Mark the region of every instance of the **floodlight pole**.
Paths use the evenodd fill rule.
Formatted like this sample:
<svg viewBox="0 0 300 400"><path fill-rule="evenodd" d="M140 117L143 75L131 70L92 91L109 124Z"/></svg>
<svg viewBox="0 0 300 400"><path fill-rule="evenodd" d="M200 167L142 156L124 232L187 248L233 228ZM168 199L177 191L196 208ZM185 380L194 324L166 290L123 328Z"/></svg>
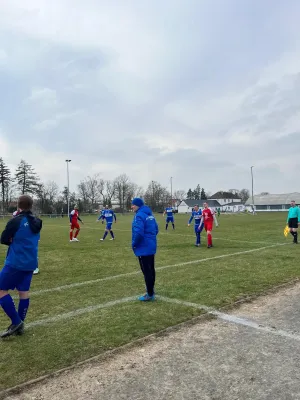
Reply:
<svg viewBox="0 0 300 400"><path fill-rule="evenodd" d="M252 199L253 211L255 211L254 208L254 185L253 174L253 170L254 166L251 166L251 178L252 194Z"/></svg>
<svg viewBox="0 0 300 400"><path fill-rule="evenodd" d="M170 178L171 188L171 206L173 209L173 177Z"/></svg>
<svg viewBox="0 0 300 400"><path fill-rule="evenodd" d="M69 187L69 163L72 161L68 159L64 161L67 163L67 201L68 217L70 213L70 207L69 190L70 192Z"/></svg>

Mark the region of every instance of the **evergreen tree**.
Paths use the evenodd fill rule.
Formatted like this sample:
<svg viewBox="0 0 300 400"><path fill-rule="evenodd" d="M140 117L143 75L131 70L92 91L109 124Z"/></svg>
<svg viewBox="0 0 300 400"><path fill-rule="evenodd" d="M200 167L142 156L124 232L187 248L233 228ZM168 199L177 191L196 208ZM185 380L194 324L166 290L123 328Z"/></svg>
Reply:
<svg viewBox="0 0 300 400"><path fill-rule="evenodd" d="M4 214L5 208L5 200L7 189L11 181L11 173L9 169L4 162L4 161L1 157L0 160L0 187L1 191L2 207L3 214Z"/></svg>
<svg viewBox="0 0 300 400"><path fill-rule="evenodd" d="M16 181L19 188L22 194L34 194L39 190L40 186L38 181L39 179L32 166L22 159L21 161L17 168L15 176Z"/></svg>
<svg viewBox="0 0 300 400"><path fill-rule="evenodd" d="M201 200L207 200L207 196L205 191L203 187L201 190Z"/></svg>
<svg viewBox="0 0 300 400"><path fill-rule="evenodd" d="M199 184L198 184L194 191L194 199L196 200L200 200L201 196L201 189Z"/></svg>
<svg viewBox="0 0 300 400"><path fill-rule="evenodd" d="M187 199L193 199L193 192L190 188L187 193Z"/></svg>

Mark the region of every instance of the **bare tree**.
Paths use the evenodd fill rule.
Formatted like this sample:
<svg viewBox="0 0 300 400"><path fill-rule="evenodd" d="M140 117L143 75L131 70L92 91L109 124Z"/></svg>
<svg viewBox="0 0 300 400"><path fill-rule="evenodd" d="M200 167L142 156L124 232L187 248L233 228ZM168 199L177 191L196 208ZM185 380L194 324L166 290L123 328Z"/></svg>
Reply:
<svg viewBox="0 0 300 400"><path fill-rule="evenodd" d="M239 197L241 198L242 202L243 203L244 203L249 199L250 195L250 193L248 189L242 189L239 193Z"/></svg>
<svg viewBox="0 0 300 400"><path fill-rule="evenodd" d="M100 195L99 190L99 175L97 174L92 177L88 176L85 181L87 193L87 195L91 203L91 206L94 207L99 199Z"/></svg>
<svg viewBox="0 0 300 400"><path fill-rule="evenodd" d="M81 200L83 204L84 209L86 209L89 205L89 198L88 193L87 186L85 181L81 181L77 187L78 189L78 193Z"/></svg>
<svg viewBox="0 0 300 400"><path fill-rule="evenodd" d="M164 187L159 183L155 181L151 181L145 193L145 202L150 205L154 212L155 211L162 211L164 208L169 202L170 198L170 194L167 188Z"/></svg>
<svg viewBox="0 0 300 400"><path fill-rule="evenodd" d="M134 187L132 182L131 182L129 177L125 174L123 174L115 178L114 182L115 186L115 195L117 200L118 200L120 208L121 208L122 212L125 210L126 206L128 203L128 198L132 197Z"/></svg>
<svg viewBox="0 0 300 400"><path fill-rule="evenodd" d="M187 197L187 193L183 190L176 190L174 193L174 199L181 201L186 199Z"/></svg>

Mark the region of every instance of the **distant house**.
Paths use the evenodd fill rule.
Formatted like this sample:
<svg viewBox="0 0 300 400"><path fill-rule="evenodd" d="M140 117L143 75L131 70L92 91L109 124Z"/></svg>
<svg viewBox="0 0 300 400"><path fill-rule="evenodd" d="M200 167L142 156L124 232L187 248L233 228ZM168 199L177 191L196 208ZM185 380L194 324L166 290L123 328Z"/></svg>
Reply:
<svg viewBox="0 0 300 400"><path fill-rule="evenodd" d="M220 191L218 191L213 195L209 197L209 200L214 200L218 202L222 207L225 206L242 205L242 201L240 197L239 199L239 196L230 192Z"/></svg>
<svg viewBox="0 0 300 400"><path fill-rule="evenodd" d="M184 214L189 213L191 213L193 208L196 204L201 208L203 207L203 203L206 202L207 202L209 207L214 208L218 208L220 207L220 203L218 201L214 200L201 200L189 199L185 199L187 200L182 200L178 206L178 213Z"/></svg>
<svg viewBox="0 0 300 400"><path fill-rule="evenodd" d="M256 211L286 211L289 209L291 201L294 200L299 207L300 203L300 193L296 192L291 193L283 194L267 194L255 195L253 201L254 199L254 207ZM245 205L249 212L252 208L253 203L252 202L252 198L249 198Z"/></svg>

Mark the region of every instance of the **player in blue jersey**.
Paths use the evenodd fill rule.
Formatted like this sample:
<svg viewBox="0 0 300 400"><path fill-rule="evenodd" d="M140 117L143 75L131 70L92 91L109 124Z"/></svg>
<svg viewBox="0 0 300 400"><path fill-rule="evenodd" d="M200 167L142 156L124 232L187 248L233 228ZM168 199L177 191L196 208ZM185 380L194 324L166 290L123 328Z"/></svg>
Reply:
<svg viewBox="0 0 300 400"><path fill-rule="evenodd" d="M200 226L202 215L202 211L199 207L199 205L195 205L192 212L191 216L188 222L188 226L190 226L191 223L194 218L194 229L196 237L196 241L195 245L198 247L200 246L201 242L201 236L200 236L204 226L204 224L203 222Z"/></svg>
<svg viewBox="0 0 300 400"><path fill-rule="evenodd" d="M166 220L166 231L168 228L169 223L172 223L173 231L175 228L174 217L173 213L173 209L171 205L169 205L164 211L163 216L167 215Z"/></svg>
<svg viewBox="0 0 300 400"><path fill-rule="evenodd" d="M103 208L100 212L99 216L97 220L98 223L101 219L101 221L102 225L104 222L104 214L105 210Z"/></svg>
<svg viewBox="0 0 300 400"><path fill-rule="evenodd" d="M101 220L100 219L104 220L105 218L106 222L106 227L103 238L101 239L100 240L100 241L104 241L108 233L109 232L110 232L111 238L110 240L114 240L115 239L114 234L112 230L112 227L113 221L117 222L116 217L116 216L113 210L109 209L109 208L107 205L104 210L101 213L97 221Z"/></svg>

